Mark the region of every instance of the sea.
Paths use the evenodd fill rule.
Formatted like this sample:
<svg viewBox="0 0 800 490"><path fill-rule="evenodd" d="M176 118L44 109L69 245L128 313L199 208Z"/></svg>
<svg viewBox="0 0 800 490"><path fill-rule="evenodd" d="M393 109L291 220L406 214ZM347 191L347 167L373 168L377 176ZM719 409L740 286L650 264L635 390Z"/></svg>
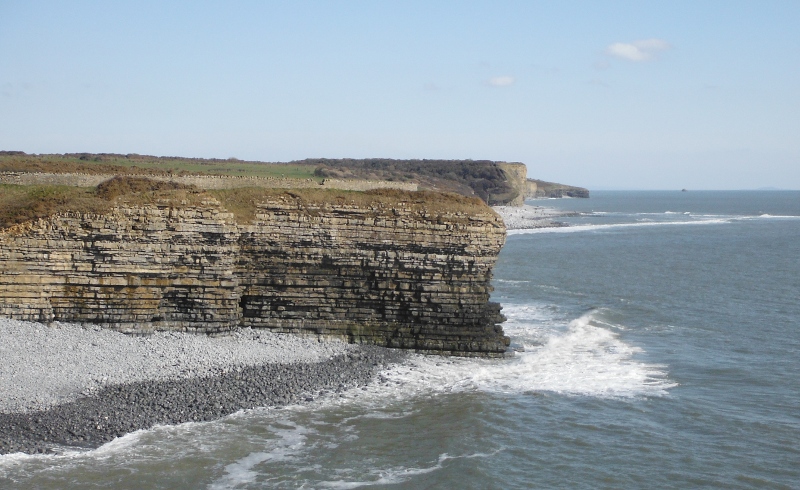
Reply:
<svg viewBox="0 0 800 490"><path fill-rule="evenodd" d="M529 203L578 213L563 220L569 227L510 231L495 270L493 300L501 303L508 319L503 328L523 351L504 361L417 356L382 373L372 385L300 406L247 410L213 422L158 427L128 435L94 450L32 456L17 454L0 456L0 488L229 489L422 489L644 489L655 488L800 489L800 191L594 191L589 199L536 200Z"/></svg>

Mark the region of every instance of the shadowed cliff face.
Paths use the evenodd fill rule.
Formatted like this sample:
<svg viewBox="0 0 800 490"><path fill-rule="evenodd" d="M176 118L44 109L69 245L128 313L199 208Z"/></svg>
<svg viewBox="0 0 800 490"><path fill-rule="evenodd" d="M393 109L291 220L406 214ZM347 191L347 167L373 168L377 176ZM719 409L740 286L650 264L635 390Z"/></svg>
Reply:
<svg viewBox="0 0 800 490"><path fill-rule="evenodd" d="M501 219L487 207L481 212L446 211L426 212L425 206L349 204L327 205L276 197L259 205L253 224L241 225L214 200L181 209L167 206L115 207L103 215L65 214L0 231L0 315L23 320L95 323L128 333L143 334L159 329L219 333L241 326L293 333L342 337L354 341L442 354L490 356L503 355L508 341L498 324L503 320L497 304L489 303L491 273L506 234Z"/></svg>

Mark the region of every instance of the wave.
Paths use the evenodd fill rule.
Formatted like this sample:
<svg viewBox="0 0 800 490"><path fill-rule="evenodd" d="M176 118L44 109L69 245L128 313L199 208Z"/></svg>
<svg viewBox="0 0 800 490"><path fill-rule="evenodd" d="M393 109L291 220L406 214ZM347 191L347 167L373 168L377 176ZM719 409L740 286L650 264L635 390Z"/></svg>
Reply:
<svg viewBox="0 0 800 490"><path fill-rule="evenodd" d="M208 486L210 490L221 489L227 489L255 483L261 474L255 467L269 463L278 463L293 460L307 452L306 444L307 436L314 433L314 430L293 423L284 419L280 424L270 425L267 429L273 438L262 442L269 450L252 452L225 466L223 475Z"/></svg>
<svg viewBox="0 0 800 490"><path fill-rule="evenodd" d="M730 223L731 219L710 219L706 220L684 221L641 221L625 223L605 224L575 225L571 226L548 228L524 229L508 230L507 235L514 235L548 233L571 233L611 229L650 226L689 225L709 225Z"/></svg>
<svg viewBox="0 0 800 490"><path fill-rule="evenodd" d="M776 215L766 214L767 213L759 215L758 216L754 218L760 218L779 219L800 219L800 216L786 215Z"/></svg>
<svg viewBox="0 0 800 490"><path fill-rule="evenodd" d="M697 214L689 214L690 220L652 220L648 218L634 218L638 216L650 216L662 213L635 213L627 216L638 220L634 222L592 224L583 224L549 228L518 229L506 231L508 235L536 234L545 233L571 233L646 226L680 226L729 224L735 222L758 220L798 220L800 216L763 214L759 215L745 216L740 215L736 216ZM682 217L688 213L677 214Z"/></svg>
<svg viewBox="0 0 800 490"><path fill-rule="evenodd" d="M385 383L373 389L368 397L376 397L383 403L392 398L399 400L438 393L483 392L498 394L521 394L539 392L552 392L560 394L609 398L634 398L644 396L664 396L676 384L669 380L664 366L642 362L634 358L643 349L625 343L615 331L621 329L606 320L601 310L596 310L571 321L566 325L554 319L551 311L532 305L504 306L504 313L509 319L503 326L514 342L520 342L526 349L513 358L504 360L446 359L429 356L413 356L408 363L387 369L381 376Z"/></svg>
<svg viewBox="0 0 800 490"><path fill-rule="evenodd" d="M374 476L374 480L354 481L341 480L325 481L318 483L324 488L347 489L352 489L365 486L380 485L394 485L403 483L416 476L433 472L443 468L446 461L460 459L489 458L494 456L502 450L498 450L488 453L477 453L455 456L444 453L440 454L436 463L429 467L415 468L403 467L403 466L380 469L374 469L369 472Z"/></svg>

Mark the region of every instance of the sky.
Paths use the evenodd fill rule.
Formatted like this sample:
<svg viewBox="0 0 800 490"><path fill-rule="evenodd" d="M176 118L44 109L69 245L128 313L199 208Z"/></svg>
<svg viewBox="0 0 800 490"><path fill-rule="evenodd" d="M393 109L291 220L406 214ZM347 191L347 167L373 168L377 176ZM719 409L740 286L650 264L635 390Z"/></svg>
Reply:
<svg viewBox="0 0 800 490"><path fill-rule="evenodd" d="M800 1L568 1L242 1L75 1L0 0L0 149L34 153L100 152L272 161L319 158L485 159L526 163L529 177L598 189L745 189L771 187L800 190Z"/></svg>

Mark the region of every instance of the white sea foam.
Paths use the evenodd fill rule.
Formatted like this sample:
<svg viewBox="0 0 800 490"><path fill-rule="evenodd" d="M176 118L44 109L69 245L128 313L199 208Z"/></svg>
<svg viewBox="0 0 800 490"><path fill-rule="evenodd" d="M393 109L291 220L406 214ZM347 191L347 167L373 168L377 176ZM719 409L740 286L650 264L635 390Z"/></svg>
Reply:
<svg viewBox="0 0 800 490"><path fill-rule="evenodd" d="M604 224L579 225L562 227L548 228L508 230L506 234L513 235L547 233L572 233L590 231L606 230L610 229L649 226L691 225L708 225L729 223L732 219L707 219L705 220L681 221L641 221L624 223Z"/></svg>
<svg viewBox="0 0 800 490"><path fill-rule="evenodd" d="M758 216L758 218L779 219L800 219L800 216L784 215L778 215L762 214Z"/></svg>
<svg viewBox="0 0 800 490"><path fill-rule="evenodd" d="M351 481L346 480L346 479L320 482L319 485L324 488L347 489L359 488L364 486L381 485L394 485L406 482L416 476L433 472L443 468L444 463L449 460L462 459L485 458L494 456L502 450L497 450L490 453L478 453L455 456L444 453L440 454L436 463L431 466L419 468L395 467L380 469L374 469L369 472L375 478L371 480Z"/></svg>
<svg viewBox="0 0 800 490"><path fill-rule="evenodd" d="M31 474L43 469L54 466L64 469L77 466L87 461L92 461L94 465L99 461L110 459L121 453L129 451L137 447L143 435L158 428L148 430L139 430L117 438L97 448L89 450L81 448L64 447L54 448L56 452L44 454L28 454L20 452L0 455L0 477L8 477L9 473L16 473L20 471Z"/></svg>
<svg viewBox="0 0 800 490"><path fill-rule="evenodd" d="M315 431L301 426L297 426L288 421L283 421L281 426L269 426L270 433L278 437L264 441L267 451L252 452L225 466L225 474L209 485L208 489L228 489L255 482L260 474L256 468L260 464L279 462L290 460L302 455L306 450L306 440L308 435Z"/></svg>
<svg viewBox="0 0 800 490"><path fill-rule="evenodd" d="M358 399L362 403L378 407L392 400L402 401L408 398L434 396L445 393L476 392L516 394L546 391L569 395L629 398L644 396L664 396L675 384L669 380L664 366L642 362L635 357L643 352L641 348L627 343L620 338L618 332L624 329L604 319L601 311L593 311L569 322L562 322L554 318L552 311L535 305L511 305L503 308L509 319L504 325L504 329L512 338L512 342L522 343L526 349L513 358L500 360L470 359L415 355L405 364L388 368L380 377L383 383L378 383L365 393L354 392L354 398L337 399L334 403L351 403Z"/></svg>
<svg viewBox="0 0 800 490"><path fill-rule="evenodd" d="M676 226L699 225L715 225L754 220L789 220L800 219L800 216L784 215L773 215L765 213L758 215L729 215L666 211L662 213L609 213L593 212L592 215L616 215L634 220L620 223L579 224L562 227L510 229L506 233L510 235L552 233L570 233L608 230L613 229L646 226ZM660 216L666 216L687 217L691 219L661 219L641 218L645 216Z"/></svg>

